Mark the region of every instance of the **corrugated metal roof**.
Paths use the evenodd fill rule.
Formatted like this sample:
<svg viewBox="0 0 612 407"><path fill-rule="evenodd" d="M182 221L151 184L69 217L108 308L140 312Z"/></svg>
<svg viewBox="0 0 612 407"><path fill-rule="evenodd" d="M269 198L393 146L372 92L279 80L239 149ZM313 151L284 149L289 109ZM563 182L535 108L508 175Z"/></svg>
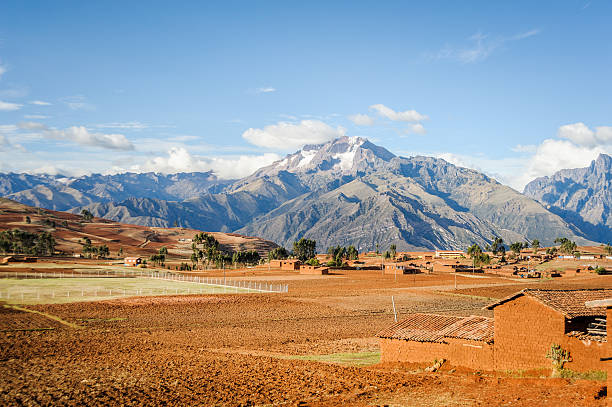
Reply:
<svg viewBox="0 0 612 407"><path fill-rule="evenodd" d="M584 304L589 301L606 299L612 297L612 289L586 289L564 290L525 289L517 293L487 306L486 309L491 309L524 295L530 296L545 305L561 313L569 319L588 316L606 316L606 311L605 307L588 307Z"/></svg>
<svg viewBox="0 0 612 407"><path fill-rule="evenodd" d="M478 316L464 317L443 315L415 313L407 316L402 320L377 334L378 337L384 338L408 340L423 342L444 342L444 338L455 338L489 342L493 342L493 319Z"/></svg>

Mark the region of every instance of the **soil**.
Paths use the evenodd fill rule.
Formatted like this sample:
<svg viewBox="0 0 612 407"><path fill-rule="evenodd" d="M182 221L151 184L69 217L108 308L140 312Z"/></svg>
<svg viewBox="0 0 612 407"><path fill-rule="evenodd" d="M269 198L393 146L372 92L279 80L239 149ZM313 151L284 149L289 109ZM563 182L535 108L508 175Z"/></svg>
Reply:
<svg viewBox="0 0 612 407"><path fill-rule="evenodd" d="M422 364L376 364L363 367L295 358L301 355L316 359L317 355L370 352L378 350L375 334L393 322L392 295L400 314L416 311L491 315L483 307L493 298L498 298L526 287L612 287L612 276L587 276L573 280L553 280L531 283L494 277L482 279L460 278L458 291L454 290L454 276L443 275L391 276L372 271L346 271L334 276L321 276L316 279L294 279L295 273L274 273L277 278L290 284L289 294L272 294L139 297L97 302L27 306L83 327L78 329L45 320L43 316L4 309L0 313L0 405L160 405L307 405L311 406L368 405L422 406L497 405L603 406L607 403L605 381L550 379L546 370L519 379L503 372L481 372L445 365L436 373L426 373ZM236 276L248 276L247 272L235 272ZM30 328L54 328L45 330L23 330Z"/></svg>

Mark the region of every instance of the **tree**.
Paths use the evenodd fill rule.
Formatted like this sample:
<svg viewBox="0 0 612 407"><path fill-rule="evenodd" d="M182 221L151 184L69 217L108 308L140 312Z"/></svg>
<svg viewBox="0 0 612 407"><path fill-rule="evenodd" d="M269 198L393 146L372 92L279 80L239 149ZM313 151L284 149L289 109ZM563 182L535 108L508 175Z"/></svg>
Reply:
<svg viewBox="0 0 612 407"><path fill-rule="evenodd" d="M562 237L564 238L558 238L553 242L560 244L559 251L566 254L572 254L576 251L577 247L576 243L569 240L569 239Z"/></svg>
<svg viewBox="0 0 612 407"><path fill-rule="evenodd" d="M537 254L537 252L540 246L540 243L538 239L534 239L532 242L532 246L534 254Z"/></svg>
<svg viewBox="0 0 612 407"><path fill-rule="evenodd" d="M29 216L27 216L25 217L25 221L27 224L31 224L31 220Z"/></svg>
<svg viewBox="0 0 612 407"><path fill-rule="evenodd" d="M392 258L396 258L395 257L397 253L397 246L395 244L391 244L390 247L389 251Z"/></svg>
<svg viewBox="0 0 612 407"><path fill-rule="evenodd" d="M523 247L523 243L521 242L515 242L510 244L510 249L517 255L519 254Z"/></svg>
<svg viewBox="0 0 612 407"><path fill-rule="evenodd" d="M168 253L168 251L166 247L164 246L159 249L159 254L166 256Z"/></svg>
<svg viewBox="0 0 612 407"><path fill-rule="evenodd" d="M474 244L468 248L467 253L471 258L475 258L481 255L482 254L482 250L480 246L478 244Z"/></svg>
<svg viewBox="0 0 612 407"><path fill-rule="evenodd" d="M309 259L315 257L316 253L316 241L308 239L302 238L298 241L295 241L293 245L293 253L300 261L304 262Z"/></svg>
<svg viewBox="0 0 612 407"><path fill-rule="evenodd" d="M604 247L604 249L607 255L612 256L612 246L610 244L606 244Z"/></svg>
<svg viewBox="0 0 612 407"><path fill-rule="evenodd" d="M268 260L278 260L285 259L289 257L289 253L288 252L283 246L275 248L268 253Z"/></svg>
<svg viewBox="0 0 612 407"><path fill-rule="evenodd" d="M347 258L350 260L358 260L359 256L359 254L356 248L352 245L347 248Z"/></svg>
<svg viewBox="0 0 612 407"><path fill-rule="evenodd" d="M117 257L122 257L123 255L123 249L121 246L118 250L117 255Z"/></svg>
<svg viewBox="0 0 612 407"><path fill-rule="evenodd" d="M493 254L496 255L500 253L504 254L506 250L503 241L504 240L500 237L495 237L492 244L491 243L490 249Z"/></svg>
<svg viewBox="0 0 612 407"><path fill-rule="evenodd" d="M82 209L81 214L82 217L85 222L89 222L93 219L93 215L90 211L86 209Z"/></svg>

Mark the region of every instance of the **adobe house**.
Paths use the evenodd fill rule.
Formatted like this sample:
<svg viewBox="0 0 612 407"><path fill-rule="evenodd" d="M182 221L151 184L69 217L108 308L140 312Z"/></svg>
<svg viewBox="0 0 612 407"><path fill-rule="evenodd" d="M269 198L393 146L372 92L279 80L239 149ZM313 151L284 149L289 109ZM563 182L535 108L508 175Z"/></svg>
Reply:
<svg viewBox="0 0 612 407"><path fill-rule="evenodd" d="M399 362L430 363L437 359L444 358L454 365L477 369L494 370L493 339L493 319L479 316L466 317L417 313L407 315L404 319L377 334L381 351L381 362Z"/></svg>
<svg viewBox="0 0 612 407"><path fill-rule="evenodd" d="M384 268L384 274L392 274L390 275L399 274L418 274L422 272L422 270L413 264L404 262L398 263L385 263Z"/></svg>
<svg viewBox="0 0 612 407"><path fill-rule="evenodd" d="M300 269L300 265L301 263L299 260L295 259L285 259L281 260L271 260L270 262L270 266L276 268L278 268L282 270L291 271L296 271Z"/></svg>
<svg viewBox="0 0 612 407"><path fill-rule="evenodd" d="M410 314L401 321L378 333L383 362L431 362L435 359L445 358L451 364L475 369L494 370L550 369L553 363L545 356L554 343L569 351L572 359L564 368L579 372L584 372L603 369L601 359L612 355L608 350L606 325L608 331L612 328L606 324L606 307L596 301L612 297L612 289L552 290L526 289L485 307L494 312L494 318L422 314Z"/></svg>
<svg viewBox="0 0 612 407"><path fill-rule="evenodd" d="M566 364L566 368L577 371L601 370L600 358L605 350L606 335L596 335L589 327L596 323L598 319L606 317L606 307L586 307L584 302L612 297L612 289L552 290L526 289L485 307L494 311L495 370L512 370L542 368L549 368L552 362L545 357L552 344L557 344L569 351L573 361Z"/></svg>
<svg viewBox="0 0 612 407"><path fill-rule="evenodd" d="M329 268L327 267L323 267L307 265L300 265L299 270L300 274L317 275L328 275L329 273Z"/></svg>
<svg viewBox="0 0 612 407"><path fill-rule="evenodd" d="M600 359L604 364L607 375L607 388L612 390L612 342L607 342L604 353ZM588 308L606 307L606 320L612 320L612 298L607 298L607 299L587 301L584 305ZM612 331L612 324L606 324L606 329L607 337L611 337ZM612 407L612 397L607 397L607 405Z"/></svg>

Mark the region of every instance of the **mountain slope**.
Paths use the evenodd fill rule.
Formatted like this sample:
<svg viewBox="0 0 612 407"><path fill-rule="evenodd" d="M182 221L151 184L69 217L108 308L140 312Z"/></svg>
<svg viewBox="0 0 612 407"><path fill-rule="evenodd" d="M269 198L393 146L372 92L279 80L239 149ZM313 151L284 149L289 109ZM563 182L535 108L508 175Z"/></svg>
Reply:
<svg viewBox="0 0 612 407"><path fill-rule="evenodd" d="M18 174L0 174L0 195L13 200L34 206L57 210L66 210L79 206L84 206L92 203L117 202L133 197L141 197L168 200L185 200L208 192L210 188L227 183L219 180L210 172L203 173L183 173L166 175L162 174L148 173L137 174L129 173L110 175L95 174L76 178L57 176Z"/></svg>
<svg viewBox="0 0 612 407"><path fill-rule="evenodd" d="M540 177L526 185L524 194L531 197L545 205L553 212L558 214L567 221L576 225L587 232L595 239L606 242L612 241L612 157L601 153L588 167L562 170L549 177Z"/></svg>
<svg viewBox="0 0 612 407"><path fill-rule="evenodd" d="M476 171L455 166L443 160L429 157L398 157L364 139L344 137L322 145L309 146L257 171L250 176L228 185L217 193L208 193L179 202L142 198L131 198L119 203L92 204L87 207L96 215L124 222L166 226L179 225L210 230L231 231L262 236L290 247L294 240L304 237L318 240L320 250L332 245L354 244L361 250L374 249L377 243L383 248L395 242L399 249L464 249L474 242L484 245L495 236L502 236L506 242L538 239L546 245L562 235L583 244L590 242L581 230L548 210L539 203L503 185Z"/></svg>

